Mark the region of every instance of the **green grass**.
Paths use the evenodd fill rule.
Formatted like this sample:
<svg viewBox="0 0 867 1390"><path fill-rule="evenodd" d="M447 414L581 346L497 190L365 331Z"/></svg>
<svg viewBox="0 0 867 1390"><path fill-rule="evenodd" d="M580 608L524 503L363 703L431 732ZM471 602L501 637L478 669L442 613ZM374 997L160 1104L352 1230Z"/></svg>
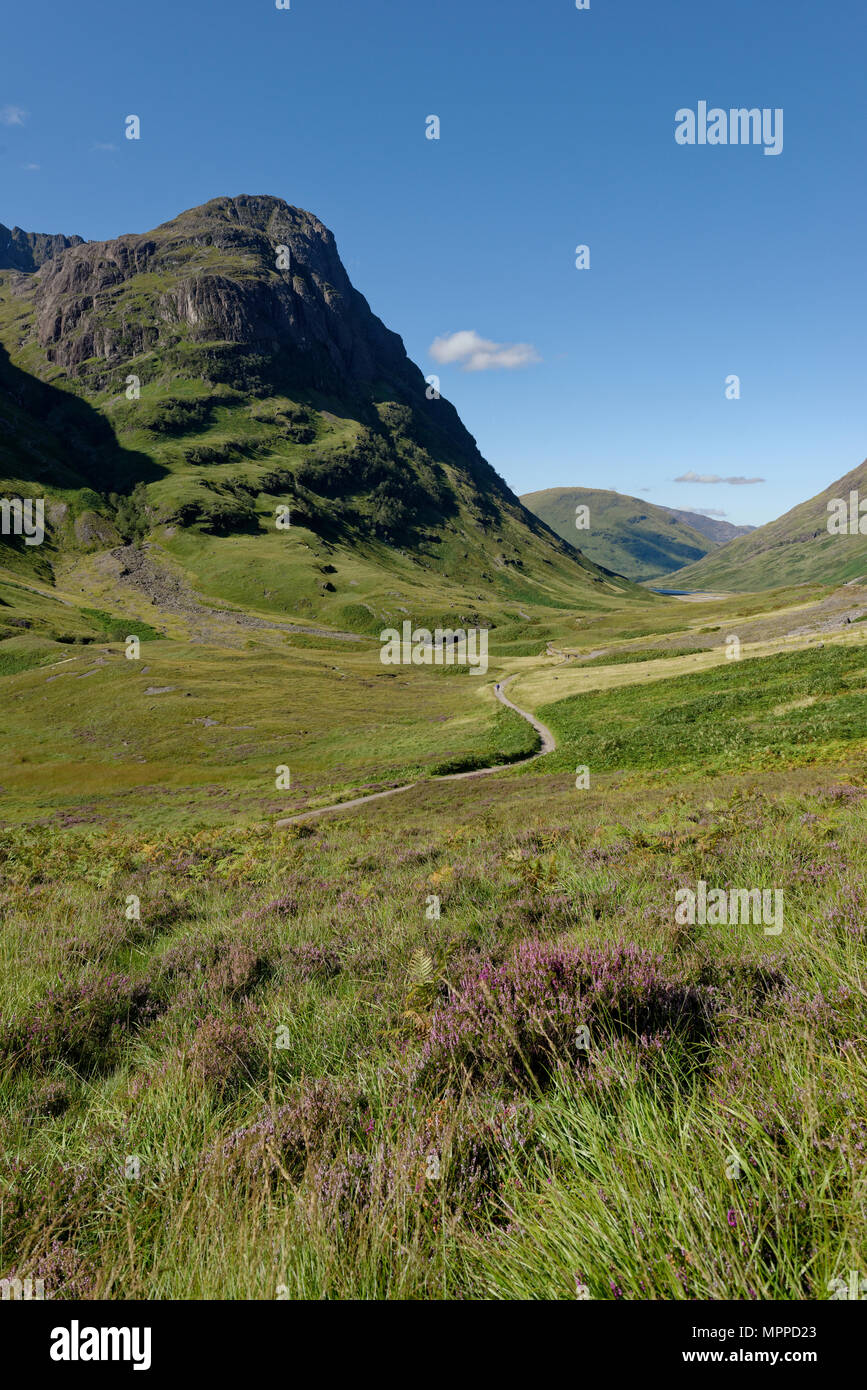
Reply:
<svg viewBox="0 0 867 1390"><path fill-rule="evenodd" d="M700 774L716 769L784 765L822 757L860 743L867 735L867 659L861 647L827 646L821 650L732 662L692 675L650 682L638 692L631 685L608 691L595 691L546 705L537 713L552 728L560 746L554 756L563 769L577 762L598 769L693 769Z"/></svg>
<svg viewBox="0 0 867 1390"><path fill-rule="evenodd" d="M46 660L45 652L33 651L23 651L5 652L0 649L0 675L4 676L15 675L43 664Z"/></svg>
<svg viewBox="0 0 867 1390"><path fill-rule="evenodd" d="M460 812L447 783L296 834L233 827L144 837L104 828L8 830L0 841L5 895L0 944L4 1209L0 1265L44 1274L50 1294L142 1298L322 1298L574 1299L579 1283L595 1298L823 1299L830 1279L863 1261L863 1018L864 796L840 790L835 770L765 778L760 788L735 776L707 791L691 782L667 792L574 791L539 769L532 777L460 784ZM626 940L660 955L669 976L714 983L720 1004L706 1049L690 1053L672 1037L648 1071L628 1042L594 1034L586 1060L565 1047L557 1070L540 1084L521 1070L426 1082L415 1070L438 1009L485 960L502 961L529 935L565 947ZM672 887L702 874L713 882L781 882L786 894L786 930L777 940L747 928L675 928ZM16 1022L39 1017L47 1046L8 1050ZM255 1123L275 1115L280 1141L255 1159ZM141 921L124 917L129 893L141 898ZM143 990L152 1013L122 1004ZM114 1001L115 1033L104 1032L106 1001ZM96 986L114 971L124 975L104 996ZM123 1177L130 1154L141 1160L138 1178ZM431 893L441 900L440 920L426 918Z"/></svg>
<svg viewBox="0 0 867 1390"><path fill-rule="evenodd" d="M81 611L82 615L94 622L107 639L114 641L125 641L127 636L131 634L137 636L140 641L157 641L164 635L146 623L136 620L131 628L131 619L114 616L103 611L84 607Z"/></svg>
<svg viewBox="0 0 867 1390"><path fill-rule="evenodd" d="M617 665L665 659L675 656L687 656L697 654L705 650L705 648L693 647L682 647L657 649L644 647L638 650L609 653L581 662L582 666L591 667Z"/></svg>

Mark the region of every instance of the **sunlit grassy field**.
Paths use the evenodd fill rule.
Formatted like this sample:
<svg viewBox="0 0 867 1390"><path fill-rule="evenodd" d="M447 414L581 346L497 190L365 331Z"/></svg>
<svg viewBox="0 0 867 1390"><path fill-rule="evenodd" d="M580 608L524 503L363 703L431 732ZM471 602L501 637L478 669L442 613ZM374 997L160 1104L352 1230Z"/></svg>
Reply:
<svg viewBox="0 0 867 1390"><path fill-rule="evenodd" d="M32 756L5 764L2 779L11 811L0 839L1 1271L44 1278L47 1296L136 1298L825 1299L830 1279L865 1267L864 936L867 891L864 650L852 643L743 661L531 705L554 730L560 747L544 759L473 781L422 783L403 795L280 831L277 815L427 769L478 744L535 747L533 730L494 705L489 683L502 670L528 670L526 657L492 668L485 680L412 672L389 682L375 675L374 652L275 651L273 637L230 654L155 640L151 673L137 673L115 645L87 682L87 724L70 675L47 686L42 667L6 674L7 744ZM675 893L697 884L783 889L785 927L684 925L675 920ZM297 766L301 792L273 790L272 764ZM44 694L50 728L34 741L33 710ZM576 763L590 766L590 788L575 787ZM140 741L115 761L132 722ZM176 687L157 698L140 693L152 682ZM74 743L73 716L93 737Z"/></svg>

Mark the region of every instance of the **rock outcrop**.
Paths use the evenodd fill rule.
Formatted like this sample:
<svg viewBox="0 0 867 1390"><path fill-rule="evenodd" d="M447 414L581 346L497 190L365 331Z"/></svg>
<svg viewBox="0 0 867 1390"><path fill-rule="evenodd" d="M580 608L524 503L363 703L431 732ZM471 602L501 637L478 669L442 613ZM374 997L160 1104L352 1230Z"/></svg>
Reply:
<svg viewBox="0 0 867 1390"><path fill-rule="evenodd" d="M46 261L53 260L69 248L82 245L84 240L77 236L68 237L58 234L28 233L17 227L10 229L0 223L0 270L12 269L25 273L31 273L39 269Z"/></svg>
<svg viewBox="0 0 867 1390"><path fill-rule="evenodd" d="M54 362L74 373L86 360L128 358L178 340L242 344L268 354L289 353L308 362L314 385L388 382L418 392L421 375L407 360L401 339L382 324L350 282L338 255L333 235L315 216L272 196L241 196L215 199L143 235L125 235L111 241L80 244L42 268L35 295L38 340ZM134 282L145 275L139 286L148 293L145 303Z"/></svg>

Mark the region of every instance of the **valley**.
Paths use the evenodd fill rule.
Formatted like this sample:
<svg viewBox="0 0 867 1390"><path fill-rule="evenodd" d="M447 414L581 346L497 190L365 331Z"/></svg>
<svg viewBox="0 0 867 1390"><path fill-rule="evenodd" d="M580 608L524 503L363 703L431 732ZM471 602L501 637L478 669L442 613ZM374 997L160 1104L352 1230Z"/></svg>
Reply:
<svg viewBox="0 0 867 1390"><path fill-rule="evenodd" d="M0 539L0 1191L0 1272L62 1299L801 1300L820 1298L862 1260L865 1214L864 925L867 902L867 538L827 531L827 501L864 485L864 464L780 520L749 530L595 489L552 489L518 499L347 278L332 235L314 215L265 195L216 198L150 231L101 242L0 230L0 495L44 505L42 542L9 525ZM723 903L773 903L773 914L711 911Z"/></svg>

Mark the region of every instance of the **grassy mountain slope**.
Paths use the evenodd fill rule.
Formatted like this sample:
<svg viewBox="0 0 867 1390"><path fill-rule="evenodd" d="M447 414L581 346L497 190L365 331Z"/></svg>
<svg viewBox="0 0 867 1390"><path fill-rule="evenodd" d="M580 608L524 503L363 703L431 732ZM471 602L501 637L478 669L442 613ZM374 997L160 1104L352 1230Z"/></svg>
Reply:
<svg viewBox="0 0 867 1390"><path fill-rule="evenodd" d="M858 491L861 499L867 498L867 465L865 461L814 497L794 508L781 517L730 543L718 552L711 552L699 562L677 571L676 579L686 587L744 592L803 583L837 584L867 576L867 535L833 535L828 532L828 501L839 498L848 500L851 490Z"/></svg>
<svg viewBox="0 0 867 1390"><path fill-rule="evenodd" d="M42 546L0 537L0 677L11 712L0 740L0 771L6 815L16 819L143 815L182 821L292 812L311 803L441 770L509 760L536 747L530 726L496 705L486 681L452 670L385 671L380 661L379 631L402 624L490 627L490 664L531 656L624 606L645 612L654 601L626 581L602 571L525 510L481 455L448 401L428 399L425 379L347 280L330 233L314 218L273 198L218 199L146 234L98 244L21 234L0 249L0 496L46 497L48 527ZM292 766L292 786L276 792L274 768ZM141 660L123 659L128 634L141 638ZM275 525L280 506L289 508L289 529ZM278 246L287 247L289 268L276 267Z"/></svg>
<svg viewBox="0 0 867 1390"><path fill-rule="evenodd" d="M674 517L664 508L607 490L588 488L558 487L525 494L521 499L525 506L563 538L580 546L583 553L598 564L636 581L655 578L680 565L687 565L703 557L715 544L695 528ZM590 516L589 529L576 530L576 507L580 505L588 506Z"/></svg>
<svg viewBox="0 0 867 1390"><path fill-rule="evenodd" d="M485 460L448 401L429 398L425 379L346 277L331 234L314 216L269 197L218 198L149 232L104 243L69 244L28 274L6 261L0 279L0 411L6 426L0 452L0 489L48 497L53 522L46 545L29 551L17 542L5 546L12 567L66 566L87 553L147 538L185 572L195 588L235 603L319 619L338 627L379 627L384 595L399 582L432 594L422 613L413 592L411 616L493 621L504 603L555 609L629 593L629 585L597 568L527 512ZM290 528L277 529L277 507L289 507Z"/></svg>

